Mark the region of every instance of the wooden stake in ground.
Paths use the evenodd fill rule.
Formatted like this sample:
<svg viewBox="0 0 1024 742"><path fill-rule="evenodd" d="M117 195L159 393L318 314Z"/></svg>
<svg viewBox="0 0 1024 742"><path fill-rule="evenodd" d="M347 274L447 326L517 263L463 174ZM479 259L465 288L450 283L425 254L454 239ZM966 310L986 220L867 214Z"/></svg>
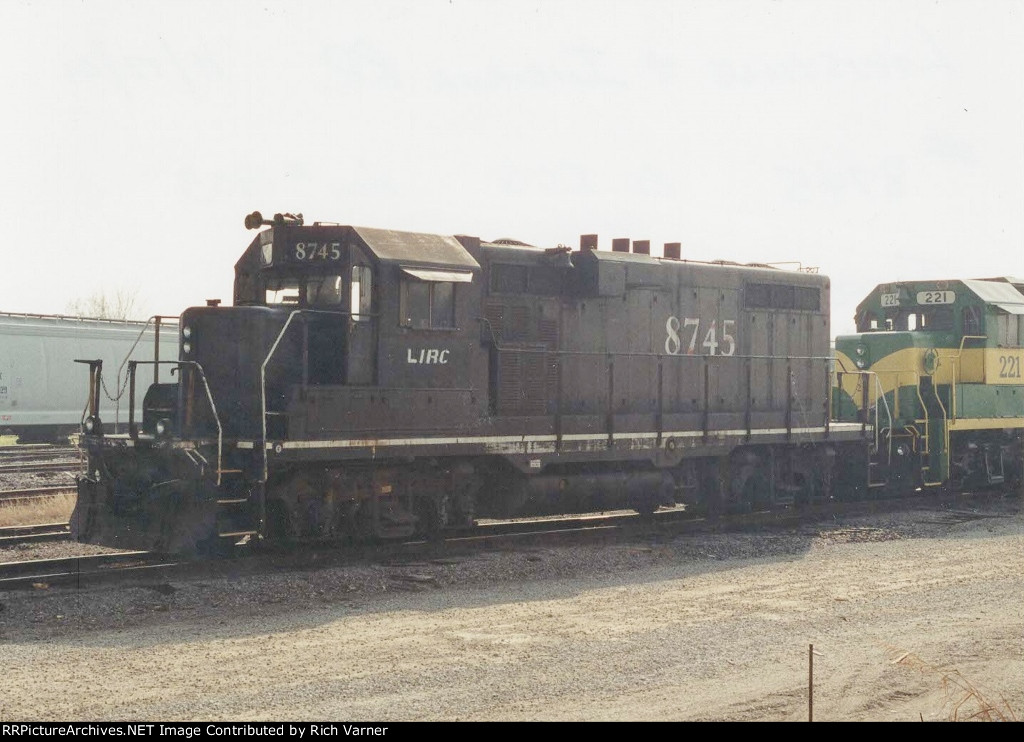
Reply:
<svg viewBox="0 0 1024 742"><path fill-rule="evenodd" d="M813 656L814 652L813 648L813 644L809 644L809 651L808 682L808 721L813 722Z"/></svg>

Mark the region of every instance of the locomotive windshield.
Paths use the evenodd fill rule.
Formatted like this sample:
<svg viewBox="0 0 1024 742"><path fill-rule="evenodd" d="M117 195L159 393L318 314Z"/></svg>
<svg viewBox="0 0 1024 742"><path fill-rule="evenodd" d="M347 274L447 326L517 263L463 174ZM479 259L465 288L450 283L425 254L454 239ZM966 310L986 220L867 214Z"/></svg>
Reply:
<svg viewBox="0 0 1024 742"><path fill-rule="evenodd" d="M907 330L948 331L953 329L953 311L951 307L932 307L902 310L895 315L893 329L898 330Z"/></svg>
<svg viewBox="0 0 1024 742"><path fill-rule="evenodd" d="M313 275L311 276L295 277L267 278L265 285L265 304L270 305L290 305L335 307L345 305L343 279L341 275Z"/></svg>
<svg viewBox="0 0 1024 742"><path fill-rule="evenodd" d="M930 307L926 308L901 309L879 318L875 313L868 311L863 312L858 318L857 327L858 332L887 331L951 331L954 326L954 316L952 307Z"/></svg>

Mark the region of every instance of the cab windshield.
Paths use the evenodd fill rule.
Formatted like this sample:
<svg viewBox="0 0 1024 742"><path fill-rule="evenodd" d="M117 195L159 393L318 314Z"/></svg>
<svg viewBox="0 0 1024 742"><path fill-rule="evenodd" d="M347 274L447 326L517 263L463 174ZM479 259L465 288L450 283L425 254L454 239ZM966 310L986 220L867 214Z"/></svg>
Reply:
<svg viewBox="0 0 1024 742"><path fill-rule="evenodd" d="M858 318L857 327L859 332L886 331L949 331L953 329L954 323L954 316L952 307L930 307L925 309L904 309L888 315L880 319L872 312L865 312Z"/></svg>
<svg viewBox="0 0 1024 742"><path fill-rule="evenodd" d="M343 279L341 275L314 275L316 276L296 277L268 278L265 284L265 304L270 305L319 306L326 307L335 307L343 305Z"/></svg>

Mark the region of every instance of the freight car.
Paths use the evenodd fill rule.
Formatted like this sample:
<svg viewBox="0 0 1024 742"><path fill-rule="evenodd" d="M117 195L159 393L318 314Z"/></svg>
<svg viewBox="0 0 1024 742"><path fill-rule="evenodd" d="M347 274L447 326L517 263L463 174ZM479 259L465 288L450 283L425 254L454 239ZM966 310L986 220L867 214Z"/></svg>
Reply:
<svg viewBox="0 0 1024 742"><path fill-rule="evenodd" d="M48 315L0 313L0 433L18 435L18 442L57 442L80 430L88 397L81 384L81 367L74 366L75 359L103 359L108 373L109 395L112 400L118 395L114 380L126 378L126 361L130 358L153 358L157 356L157 337L164 358L176 359L178 354L176 320L159 327L159 318L145 322ZM119 411L127 420L127 408L122 400Z"/></svg>
<svg viewBox="0 0 1024 742"><path fill-rule="evenodd" d="M845 420L870 420L877 434L870 463L870 485L897 491L948 485L960 488L978 488L1021 482L1024 437L1024 281L1005 277L980 280L909 281L879 285L856 309L857 334L836 338L837 389L836 416Z"/></svg>
<svg viewBox="0 0 1024 742"><path fill-rule="evenodd" d="M439 534L482 518L625 508L646 512L677 502L705 512L776 507L864 495L877 431L862 414L835 421L827 277L765 266L681 261L678 243L666 244L664 258L651 258L648 241L613 240L612 251L599 251L596 235L581 236L580 248L536 248L516 242L304 222L299 214L263 219L257 211L245 222L261 230L236 263L233 306L191 307L181 314L177 378L148 386L141 417L132 416L127 434L110 434L100 418L100 368L90 370L90 410L81 444L88 454L72 528L81 540L116 546L201 552L238 541L391 538ZM136 397L138 363L129 363L129 396ZM864 379L872 373L852 366L848 374Z"/></svg>

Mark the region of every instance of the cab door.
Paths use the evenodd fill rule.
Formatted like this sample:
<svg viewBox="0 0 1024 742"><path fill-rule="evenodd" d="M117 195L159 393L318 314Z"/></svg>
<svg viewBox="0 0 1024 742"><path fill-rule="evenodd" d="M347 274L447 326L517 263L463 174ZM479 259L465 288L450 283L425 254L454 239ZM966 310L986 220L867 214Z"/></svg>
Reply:
<svg viewBox="0 0 1024 742"><path fill-rule="evenodd" d="M348 350L346 362L346 383L350 385L373 385L376 381L376 354L377 317L374 311L374 271L372 265L357 263L352 264L350 280L350 311L348 323Z"/></svg>

